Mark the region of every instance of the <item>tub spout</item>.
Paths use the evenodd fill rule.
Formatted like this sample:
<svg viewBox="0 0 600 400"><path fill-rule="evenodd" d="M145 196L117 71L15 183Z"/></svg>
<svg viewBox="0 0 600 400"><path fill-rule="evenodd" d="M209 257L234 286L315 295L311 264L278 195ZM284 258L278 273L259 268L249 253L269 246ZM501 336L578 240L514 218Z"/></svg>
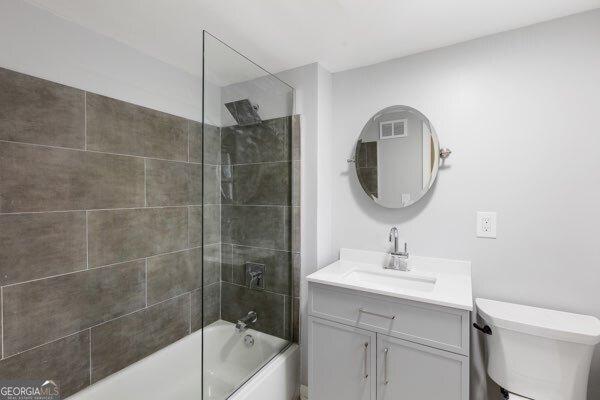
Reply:
<svg viewBox="0 0 600 400"><path fill-rule="evenodd" d="M238 320L235 326L235 329L237 333L241 333L247 330L251 325L255 324L257 320L257 316L256 312L252 311L250 311L247 315Z"/></svg>

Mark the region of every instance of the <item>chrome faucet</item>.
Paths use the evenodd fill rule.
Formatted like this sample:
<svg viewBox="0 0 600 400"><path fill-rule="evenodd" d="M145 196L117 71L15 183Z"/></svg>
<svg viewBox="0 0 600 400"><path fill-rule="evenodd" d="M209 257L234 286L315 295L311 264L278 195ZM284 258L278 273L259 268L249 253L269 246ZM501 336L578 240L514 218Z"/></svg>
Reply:
<svg viewBox="0 0 600 400"><path fill-rule="evenodd" d="M389 243L394 242L394 250L390 253L391 259L389 263L383 268L404 271L409 271L408 263L409 255L407 248L407 242L404 243L404 251L399 251L398 240L398 230L396 227L392 227L389 234Z"/></svg>
<svg viewBox="0 0 600 400"><path fill-rule="evenodd" d="M247 315L243 317L238 320L235 326L235 329L236 333L241 333L249 329L249 327L257 322L257 313L253 311L250 311Z"/></svg>

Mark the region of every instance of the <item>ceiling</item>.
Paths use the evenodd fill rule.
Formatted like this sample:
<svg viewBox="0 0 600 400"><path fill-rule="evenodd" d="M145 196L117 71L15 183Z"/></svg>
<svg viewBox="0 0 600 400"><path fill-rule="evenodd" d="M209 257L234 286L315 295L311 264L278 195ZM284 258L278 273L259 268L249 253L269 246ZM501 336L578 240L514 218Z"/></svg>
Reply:
<svg viewBox="0 0 600 400"><path fill-rule="evenodd" d="M272 72L276 72L316 62L333 72L359 67L440 47L600 7L600 0L307 0L46 0L25 0L57 15L124 43L160 60L195 74L201 72L201 54L202 30L207 30Z"/></svg>

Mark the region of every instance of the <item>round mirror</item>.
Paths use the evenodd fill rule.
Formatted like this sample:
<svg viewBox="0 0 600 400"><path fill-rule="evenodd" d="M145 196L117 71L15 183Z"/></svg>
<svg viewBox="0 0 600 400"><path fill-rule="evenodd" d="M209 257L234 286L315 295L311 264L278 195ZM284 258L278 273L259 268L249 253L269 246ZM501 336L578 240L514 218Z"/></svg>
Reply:
<svg viewBox="0 0 600 400"><path fill-rule="evenodd" d="M429 120L419 110L406 106L393 106L384 109L377 113L367 121L357 142L354 161L359 182L368 196L379 205L390 208L402 208L413 204L423 197L434 183L438 169L440 154L438 138Z"/></svg>

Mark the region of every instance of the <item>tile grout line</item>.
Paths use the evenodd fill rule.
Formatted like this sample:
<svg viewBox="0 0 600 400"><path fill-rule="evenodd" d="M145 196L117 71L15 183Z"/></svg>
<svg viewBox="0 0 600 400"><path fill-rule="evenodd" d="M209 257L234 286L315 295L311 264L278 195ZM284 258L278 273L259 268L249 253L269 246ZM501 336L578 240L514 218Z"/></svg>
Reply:
<svg viewBox="0 0 600 400"><path fill-rule="evenodd" d="M155 160L167 162L171 162L184 164L188 163L190 164L201 165L204 163L183 160L173 159L169 159L157 157L138 155L121 153L117 153L104 151L93 150L78 148L67 147L52 145L23 142L0 139L0 143L4 143L20 145L27 146L48 148L69 151L86 152L96 154L102 154L123 157L139 158L144 159ZM204 164L207 165L218 166L215 164Z"/></svg>
<svg viewBox="0 0 600 400"><path fill-rule="evenodd" d="M85 232L86 252L86 269L89 269L89 233L88 216L88 212L86 209L85 214Z"/></svg>
<svg viewBox="0 0 600 400"><path fill-rule="evenodd" d="M66 335L49 341L32 347L18 352L9 356L5 358L6 360L24 353L34 350L53 343L58 341L75 335L80 334L92 328L90 327Z"/></svg>
<svg viewBox="0 0 600 400"><path fill-rule="evenodd" d="M269 290L263 289L258 292L262 293L266 293L266 294L282 296L285 298L287 295L280 293L271 291ZM250 288L246 285L242 285L237 283L231 282L226 282L225 280L224 284L225 283L243 288L250 290L255 290L253 289L248 289ZM216 282L209 285L208 286L212 285L220 282Z"/></svg>
<svg viewBox="0 0 600 400"><path fill-rule="evenodd" d="M188 206L186 207L187 211L187 216L186 220L187 226L187 242L188 248L190 245L190 222L191 206Z"/></svg>
<svg viewBox="0 0 600 400"><path fill-rule="evenodd" d="M60 274L52 275L40 278L33 279L25 281L12 283L0 286L3 288L15 286L43 280L48 279L56 278L64 276L88 271L99 270L105 268L114 267L123 264L136 262L144 260L148 258L153 258L197 249L203 246L196 246L194 247L186 248L169 252L161 253L145 257L121 261L109 264L92 267L88 269L86 268L81 269ZM211 247L212 245L206 245Z"/></svg>
<svg viewBox="0 0 600 400"><path fill-rule="evenodd" d="M85 148L68 147L45 144L34 143L10 140L0 139L0 143L4 143L28 146L49 148L70 151L86 152L98 154L103 154L116 156L138 158L168 162L185 163L200 165L206 165L216 167L225 165L230 166L237 166L256 165L267 164L288 163L299 162L302 160L287 160L269 161L249 163L243 163L225 164L219 163L215 164L204 162L205 163L194 161L176 159L172 159L140 155L94 150L87 149L87 143L84 143ZM86 122L86 130L87 128L87 120ZM87 141L84 137L85 142Z"/></svg>
<svg viewBox="0 0 600 400"><path fill-rule="evenodd" d="M223 242L222 244L234 246L241 247L256 249L273 251L282 252L288 253L299 254L299 252L294 252L290 250L277 249L257 246L252 246L234 243ZM212 245L214 244L209 244Z"/></svg>
<svg viewBox="0 0 600 400"><path fill-rule="evenodd" d="M190 292L184 292L169 298L153 303L149 305L127 313L105 321L96 324L89 327L88 329L92 329L111 322L134 314L154 307L159 305L187 295Z"/></svg>
<svg viewBox="0 0 600 400"><path fill-rule="evenodd" d="M91 212L112 211L142 210L146 209L160 209L181 208L185 208L189 205L174 205L172 206L152 206L146 207L142 206L134 207L109 208L89 209L56 210L38 211L33 211L11 212L0 213L0 216L5 215L15 215L34 214L57 213L81 212L85 212L87 211ZM200 205L191 205L194 206L202 206Z"/></svg>

